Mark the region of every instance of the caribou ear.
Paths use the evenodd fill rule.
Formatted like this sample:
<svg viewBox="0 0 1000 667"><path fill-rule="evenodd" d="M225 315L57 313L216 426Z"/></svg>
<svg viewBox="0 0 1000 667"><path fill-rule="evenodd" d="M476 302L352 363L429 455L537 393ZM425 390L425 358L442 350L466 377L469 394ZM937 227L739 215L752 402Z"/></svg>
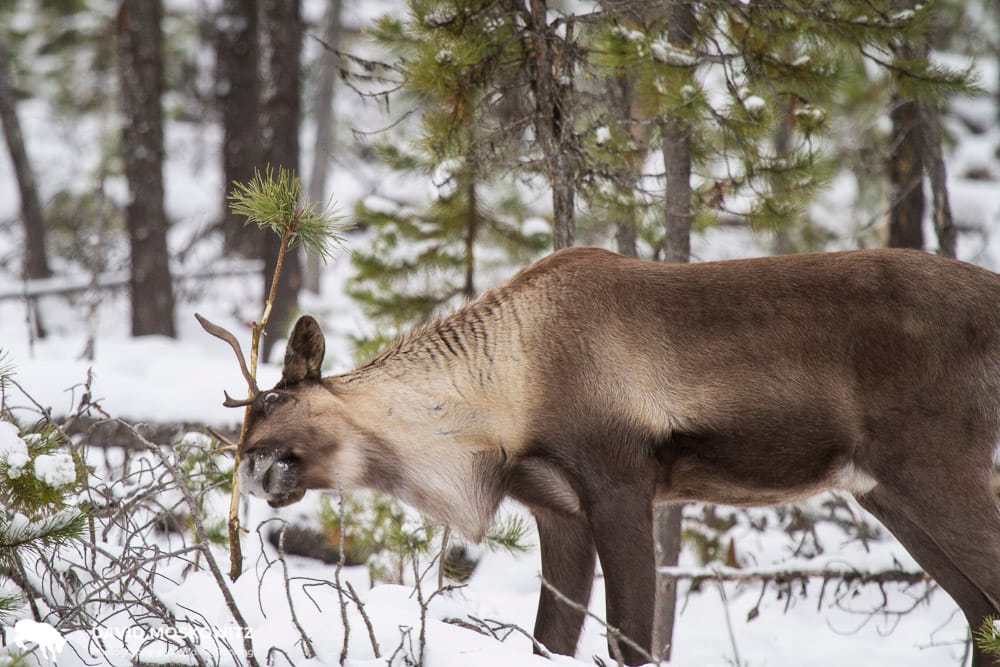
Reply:
<svg viewBox="0 0 1000 667"><path fill-rule="evenodd" d="M281 384L286 385L294 384L305 380L320 380L322 364L325 352L325 339L318 323L313 317L307 315L299 318L294 327L289 339L286 349Z"/></svg>

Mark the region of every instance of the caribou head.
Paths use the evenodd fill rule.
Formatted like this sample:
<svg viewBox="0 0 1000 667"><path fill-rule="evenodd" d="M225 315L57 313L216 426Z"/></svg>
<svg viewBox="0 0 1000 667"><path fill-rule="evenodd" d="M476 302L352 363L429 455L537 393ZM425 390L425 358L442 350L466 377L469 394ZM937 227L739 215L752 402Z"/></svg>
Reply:
<svg viewBox="0 0 1000 667"><path fill-rule="evenodd" d="M245 493L266 499L272 507L282 507L300 501L308 489L336 489L357 483L355 471L358 467L347 444L359 440L357 430L346 417L342 402L338 400L331 381L322 379L321 368L325 351L324 337L316 320L309 316L300 317L292 332L286 350L281 380L271 390L261 391L249 371L238 342L232 333L197 316L206 331L230 344L235 352L242 372L250 388L247 399L235 399L226 394L225 407L249 407L245 437L241 447L241 460L237 473L240 487Z"/></svg>

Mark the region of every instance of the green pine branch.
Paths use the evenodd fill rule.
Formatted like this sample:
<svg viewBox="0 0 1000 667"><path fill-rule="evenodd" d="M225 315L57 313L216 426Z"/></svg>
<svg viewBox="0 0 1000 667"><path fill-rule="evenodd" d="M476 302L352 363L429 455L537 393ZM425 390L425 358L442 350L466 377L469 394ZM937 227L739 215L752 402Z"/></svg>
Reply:
<svg viewBox="0 0 1000 667"><path fill-rule="evenodd" d="M983 624L978 628L974 634L974 641L980 649L989 655L996 658L1000 658L1000 620L991 617L984 620Z"/></svg>
<svg viewBox="0 0 1000 667"><path fill-rule="evenodd" d="M984 652L993 657L1000 658L1000 621L993 617L989 617L983 621L982 625L974 632L974 640L977 646Z"/></svg>
<svg viewBox="0 0 1000 667"><path fill-rule="evenodd" d="M495 523L490 529L486 537L486 544L493 550L503 550L513 553L524 553L532 546L526 539L532 534L531 522L521 515L511 514Z"/></svg>
<svg viewBox="0 0 1000 667"><path fill-rule="evenodd" d="M341 217L334 215L328 206L321 208L317 202L302 204L302 190L300 178L279 166L276 175L269 165L263 173L257 170L248 183L234 182L232 190L228 197L232 212L245 217L248 223L256 224L260 229L269 229L280 237L290 236L289 247L299 246L326 259L331 258L335 245L342 245L343 240L339 233L345 229L340 223Z"/></svg>

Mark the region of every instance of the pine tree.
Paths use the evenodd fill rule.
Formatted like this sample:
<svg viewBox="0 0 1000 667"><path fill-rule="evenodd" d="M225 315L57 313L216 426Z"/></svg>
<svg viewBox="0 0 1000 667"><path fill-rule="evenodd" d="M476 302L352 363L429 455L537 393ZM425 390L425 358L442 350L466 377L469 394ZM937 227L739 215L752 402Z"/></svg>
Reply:
<svg viewBox="0 0 1000 667"><path fill-rule="evenodd" d="M612 137L626 137L635 125L651 126L661 131L664 149L676 154L669 129L673 123L687 124L690 143L693 229L699 229L723 217L743 221L756 229L786 229L802 221L805 209L833 172L827 130L843 109L845 88L866 60L891 73L900 88L923 99L969 89L967 76L918 59L902 62L892 57L893 44L924 31L934 16L934 5L922 5L913 11L894 11L889 3L817 5L780 1L745 4L708 1L688 5L694 12L687 43L678 43L663 20L626 24L619 20L608 22L594 45L592 61L604 72L633 71L637 114L626 126L603 131ZM598 176L612 173L616 153L594 140L587 145L599 147L592 157ZM588 191L596 201L608 188L599 177ZM657 206L654 189L638 200L649 209Z"/></svg>
<svg viewBox="0 0 1000 667"><path fill-rule="evenodd" d="M518 264L542 249L550 241L547 234L522 234L520 222L526 214L515 187L501 183L505 161L512 159L510 130L503 124L504 104L489 104L497 80L490 79L509 46L503 44L510 35L500 13L489 2L431 3L412 0L410 18L405 21L387 17L380 20L375 36L401 56L397 66L407 98L419 110L421 123L419 139L401 147L384 140L376 149L381 160L394 171L430 179L438 193L427 206L409 206L403 201L375 207L371 198L358 206L357 222L372 229L373 239L368 250L357 250L352 256L357 272L348 289L390 337L462 298L472 298L482 286L476 276L493 264ZM362 352L371 352L386 340L383 336L363 346Z"/></svg>

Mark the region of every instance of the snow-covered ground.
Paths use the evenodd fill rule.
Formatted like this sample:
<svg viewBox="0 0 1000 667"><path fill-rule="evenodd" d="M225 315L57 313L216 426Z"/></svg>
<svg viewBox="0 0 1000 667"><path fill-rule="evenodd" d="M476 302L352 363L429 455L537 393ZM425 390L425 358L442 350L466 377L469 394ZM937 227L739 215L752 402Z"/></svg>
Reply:
<svg viewBox="0 0 1000 667"><path fill-rule="evenodd" d="M47 339L31 341L22 300L0 300L0 348L16 366L16 378L36 399L59 415L71 412L91 371L93 392L108 413L135 421L168 422L181 421L232 426L238 416L221 406L222 389L237 392L245 385L228 348L204 333L192 317L196 310L240 334L242 323L255 317L259 283L238 278L185 283L177 306L178 339L128 337L128 304L124 292L104 292L97 313L95 359L84 360L89 325L83 307L58 296L40 300ZM887 596L889 610L907 609L924 587L872 586L837 602L828 592L819 605L819 581L804 596L778 597L773 588L706 585L692 593L683 585L671 665L686 667L741 664L754 666L959 665L966 651L965 621L949 597L939 590L905 614L874 612ZM433 600L428 615L426 664L432 667L541 665L549 662L531 655L530 641L515 632L502 643L442 620L473 616L531 628L540 585L538 552L533 549L522 555L486 551L467 586ZM336 664L343 634L338 598L331 588L292 586L298 619L318 650L318 657L306 661L298 647L279 569L268 569L259 582L259 543L252 537L245 540L248 573L230 588L252 631L254 645L262 660L269 646L280 647L294 665ZM951 121L948 127L960 141L949 156L952 205L961 224L977 227L960 238L961 257L999 269L1000 169L997 158L1000 131L980 102L970 101L960 109L992 129L976 136ZM217 154L218 132L176 123L168 128L167 209L173 221L172 247L180 247L217 214L220 183L218 164L205 157ZM85 188L79 179L92 171L102 127L67 127L42 103L32 100L19 108L44 198L65 187ZM782 531L757 532L747 529L732 532L738 557L746 566L918 569L910 557L890 538L864 546L832 533L822 536L828 551L812 560L792 556L794 546ZM326 370L333 373L352 366L351 337L371 332L371 325L342 291L351 269L347 255L339 252L323 276L323 297L303 296L302 309L318 316L328 335ZM346 568L343 575L360 589L384 654L400 645L403 628L411 628L414 643L421 620L412 587L381 585L371 589L364 568ZM180 616L194 608L206 624L231 631L234 623L213 579L205 572L175 572L157 586ZM709 259L765 254L768 242L739 229L706 230L693 241L696 258ZM385 175L343 157L334 167L328 188L345 213ZM851 228L851 179L839 176L814 212L815 220L842 230ZM374 656L360 615L352 605L349 620L352 632L347 664L358 667L385 663ZM611 665L600 624L588 620L577 654L579 662L558 657L561 664L591 664L595 654ZM6 152L0 155L0 222L17 218L17 191ZM302 504L274 511L257 501L250 501L247 526L275 516L294 518L316 509L315 492ZM57 663L66 666L100 663L100 658L86 658L93 632L76 631ZM290 576L330 581L333 567L292 557ZM210 243L185 261L184 269L205 268L217 255ZM0 258L17 253L17 229L0 230ZM603 585L597 577L590 609L603 617ZM278 366L263 364L260 385L269 387L281 374ZM9 273L0 275L0 292L18 289L17 281ZM128 654L106 652L114 664L130 664ZM123 196L123 183L114 180L107 185L112 196ZM684 551L681 566L699 566L692 551ZM991 181L966 178L972 172L992 174ZM155 660L183 662L184 656L162 655ZM14 393L7 404L29 405ZM995 72L985 72L982 82L996 82ZM348 243L364 243L364 236L355 236Z"/></svg>

